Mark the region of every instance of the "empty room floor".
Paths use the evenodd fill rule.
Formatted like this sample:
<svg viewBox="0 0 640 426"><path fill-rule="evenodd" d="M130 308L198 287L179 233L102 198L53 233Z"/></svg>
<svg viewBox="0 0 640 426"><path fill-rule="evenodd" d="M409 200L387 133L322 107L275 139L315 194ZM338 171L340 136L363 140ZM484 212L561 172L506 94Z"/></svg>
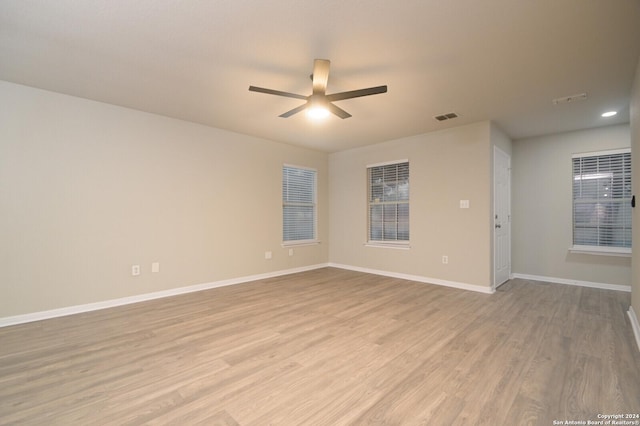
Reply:
<svg viewBox="0 0 640 426"><path fill-rule="evenodd" d="M332 268L323 269L0 329L0 424L99 425L156 424L259 425L427 424L552 425L554 420L595 421L601 414L640 414L640 358L627 315L631 294L623 292L513 280L489 295Z"/></svg>

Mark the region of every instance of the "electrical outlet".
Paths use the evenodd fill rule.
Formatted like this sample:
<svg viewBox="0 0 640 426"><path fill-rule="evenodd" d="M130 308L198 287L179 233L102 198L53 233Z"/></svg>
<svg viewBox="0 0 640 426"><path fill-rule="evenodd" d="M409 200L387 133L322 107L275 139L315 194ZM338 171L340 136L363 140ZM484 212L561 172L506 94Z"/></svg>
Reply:
<svg viewBox="0 0 640 426"><path fill-rule="evenodd" d="M159 262L153 262L151 266L151 271L152 273L156 273L160 272L160 266Z"/></svg>
<svg viewBox="0 0 640 426"><path fill-rule="evenodd" d="M140 269L140 265L132 265L131 270L132 277L133 276L139 276L141 272Z"/></svg>
<svg viewBox="0 0 640 426"><path fill-rule="evenodd" d="M265 259L268 260L272 259L272 252L270 251L266 251L265 254Z"/></svg>
<svg viewBox="0 0 640 426"><path fill-rule="evenodd" d="M292 248L290 248L288 252L289 256L293 256L294 254L294 249Z"/></svg>
<svg viewBox="0 0 640 426"><path fill-rule="evenodd" d="M442 257L442 263L444 264L448 264L448 256L444 255Z"/></svg>

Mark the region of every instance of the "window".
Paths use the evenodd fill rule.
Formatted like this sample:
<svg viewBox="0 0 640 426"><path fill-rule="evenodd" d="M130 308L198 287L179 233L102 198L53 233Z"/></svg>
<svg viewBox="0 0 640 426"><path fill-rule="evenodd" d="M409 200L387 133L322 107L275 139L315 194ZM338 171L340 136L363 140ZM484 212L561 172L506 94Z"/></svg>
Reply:
<svg viewBox="0 0 640 426"><path fill-rule="evenodd" d="M631 154L629 149L573 155L573 251L583 251L621 253L630 253L631 247Z"/></svg>
<svg viewBox="0 0 640 426"><path fill-rule="evenodd" d="M316 242L316 170L286 165L283 168L282 192L283 208L283 243L294 244Z"/></svg>
<svg viewBox="0 0 640 426"><path fill-rule="evenodd" d="M409 241L409 161L405 161L368 166L368 243L399 244L407 245Z"/></svg>

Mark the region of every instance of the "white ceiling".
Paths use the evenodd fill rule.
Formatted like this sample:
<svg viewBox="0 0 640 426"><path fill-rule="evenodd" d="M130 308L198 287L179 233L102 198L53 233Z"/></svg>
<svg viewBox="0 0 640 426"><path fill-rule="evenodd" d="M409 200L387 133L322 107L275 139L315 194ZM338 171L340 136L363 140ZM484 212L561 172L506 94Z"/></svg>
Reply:
<svg viewBox="0 0 640 426"><path fill-rule="evenodd" d="M512 139L629 121L629 94L640 51L640 0L286 0L0 0L0 79L155 113L242 133L331 152L484 120L494 120ZM315 57L332 60L328 94L386 84L389 93L335 102L354 116L344 121L334 116L321 123L311 123L303 113L284 120L278 115L301 104L299 100L249 92L249 84L306 95L311 93L310 75ZM586 92L588 101L554 106L551 99ZM432 116L454 111L461 116L453 121L437 122ZM619 110L619 115L606 121L599 114L610 109Z"/></svg>

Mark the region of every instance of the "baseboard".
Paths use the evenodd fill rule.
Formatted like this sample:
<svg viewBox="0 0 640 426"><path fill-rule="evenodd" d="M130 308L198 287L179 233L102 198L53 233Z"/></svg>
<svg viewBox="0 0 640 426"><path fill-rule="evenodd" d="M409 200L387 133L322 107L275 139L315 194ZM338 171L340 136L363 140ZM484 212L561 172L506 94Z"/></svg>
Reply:
<svg viewBox="0 0 640 426"><path fill-rule="evenodd" d="M517 278L526 280L539 281L551 283L561 284L594 288L627 292L631 292L631 286L592 282L588 281L575 280L551 277L517 273L513 273L510 278Z"/></svg>
<svg viewBox="0 0 640 426"><path fill-rule="evenodd" d="M628 316L629 316L636 342L637 346L640 351L640 324L636 315L633 309L633 306L630 306L628 312Z"/></svg>
<svg viewBox="0 0 640 426"><path fill-rule="evenodd" d="M270 278L302 272L328 267L332 267L390 277L466 290L488 294L492 294L496 291L489 287L451 281L434 278L334 263L326 263L242 277L183 287L162 291L116 299L32 313L0 318L0 327L4 327L14 325L70 315L115 307L194 292ZM525 274L514 273L511 277L529 280L612 290L630 292L631 288L626 286L575 280ZM632 320L635 335L640 347L640 328L635 314L630 308L629 315Z"/></svg>
<svg viewBox="0 0 640 426"><path fill-rule="evenodd" d="M8 326L54 318L115 307L147 301L174 296L221 287L276 277L323 268L329 266L327 263L307 266L248 276L183 287L110 300L43 311L32 313L0 318L0 328Z"/></svg>
<svg viewBox="0 0 640 426"><path fill-rule="evenodd" d="M483 286L457 282L438 279L421 276L385 271L348 265L329 263L328 267L332 267L377 275L408 280L417 282L437 285L472 291L488 294L495 293L492 288Z"/></svg>

